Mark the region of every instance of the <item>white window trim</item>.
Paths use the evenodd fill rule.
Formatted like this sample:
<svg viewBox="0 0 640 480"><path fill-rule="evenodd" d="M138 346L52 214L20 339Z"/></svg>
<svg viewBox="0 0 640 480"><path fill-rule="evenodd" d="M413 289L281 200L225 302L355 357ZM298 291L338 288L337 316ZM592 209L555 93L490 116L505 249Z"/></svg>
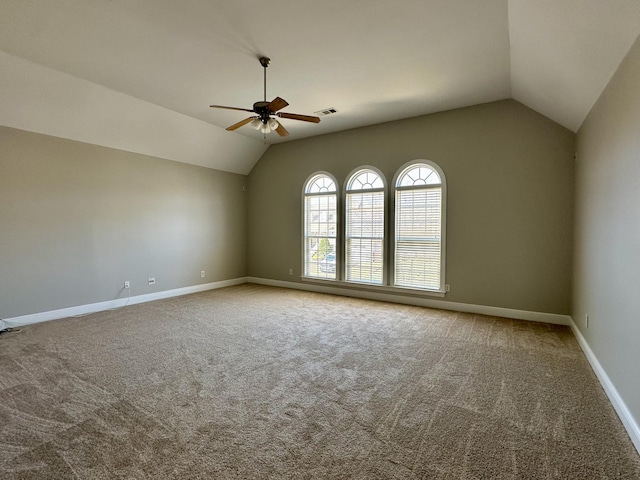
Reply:
<svg viewBox="0 0 640 480"><path fill-rule="evenodd" d="M367 283L355 282L351 282L340 280L325 279L314 277L301 276L299 277L303 282L314 283L320 285L328 285L342 287L346 287L350 289L356 289L374 292L404 294L413 294L422 296L445 297L445 291L426 289L388 285L382 285Z"/></svg>
<svg viewBox="0 0 640 480"><path fill-rule="evenodd" d="M392 185L392 193L390 196L390 203L391 203L389 215L393 219L392 234L389 239L389 246L391 254L389 265L389 284L392 288L402 290L414 290L422 292L431 292L445 294L446 277L446 246L447 192L446 178L443 171L435 162L424 159L416 159L410 161L399 167L394 175ZM440 267L440 284L438 290L410 287L406 287L395 285L395 270L396 210L396 201L397 183L399 176L410 167L419 164L425 164L434 170L440 176L441 184L432 186L431 188L441 188L441 244ZM402 187L401 190L422 189L430 188L428 184L412 187Z"/></svg>
<svg viewBox="0 0 640 480"><path fill-rule="evenodd" d="M352 170L346 177L347 181L356 172L361 170L370 169L378 173L385 184L385 221L384 238L389 240L383 242L384 246L385 265L382 285L356 282L344 281L344 244L346 240L344 206L346 195L346 180L342 188L334 175L326 171L316 171L309 175L303 184L301 200L301 226L305 227L305 200L307 183L314 177L318 175L326 175L336 184L336 279L326 279L318 277L310 277L303 274L299 277L301 281L321 285L328 285L376 292L404 294L423 296L446 297L446 286L447 206L447 189L446 178L442 169L435 162L425 159L414 159L402 165L396 170L391 184L388 184L386 178L378 168L370 165L362 165ZM394 285L395 279L395 237L396 183L401 173L413 164L426 164L437 172L441 180L440 186L442 190L441 223L441 232L440 285L438 289L407 287ZM305 251L304 245L306 238L303 231L302 238L301 265L304 273ZM428 187L423 185L414 187L403 187L403 189L422 188Z"/></svg>
<svg viewBox="0 0 640 480"><path fill-rule="evenodd" d="M376 167L369 165L362 165L352 170L346 177L342 191L342 195L341 204L344 204L341 212L342 216L342 220L340 224L342 254L337 265L340 269L341 273L337 279L347 285L361 285L377 287L389 287L388 281L389 277L388 273L387 260L389 253L388 247L389 243L387 240L389 236L388 195L389 190L387 181L385 175ZM346 225L347 217L346 210L347 204L346 200L348 192L362 192L371 193L383 191L384 216L383 235L382 239L383 249L382 284L364 282L348 281L346 278L346 242L347 238ZM365 170L370 170L377 174L383 183L383 188L351 190L348 190L348 184L352 179L355 174Z"/></svg>
<svg viewBox="0 0 640 480"><path fill-rule="evenodd" d="M339 267L339 259L342 251L340 227L342 220L340 187L335 176L326 171L317 171L309 175L303 184L302 190L301 203L302 246L301 251L301 268L302 276L299 278L305 278L333 283L337 281L340 277L338 269ZM306 197L309 195L336 195L336 234L335 238L336 248L336 279L324 279L320 277L308 277L304 275L305 269L305 248L307 238L305 234L306 228L305 218L306 210ZM306 191L307 186L312 179L323 174L328 177L334 182L335 188L335 192L321 192L309 194Z"/></svg>

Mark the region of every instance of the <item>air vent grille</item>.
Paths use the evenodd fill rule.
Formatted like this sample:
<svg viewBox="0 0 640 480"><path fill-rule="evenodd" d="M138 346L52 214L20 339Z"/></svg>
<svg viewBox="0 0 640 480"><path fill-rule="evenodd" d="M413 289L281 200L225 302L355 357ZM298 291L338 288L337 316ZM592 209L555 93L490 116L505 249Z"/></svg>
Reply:
<svg viewBox="0 0 640 480"><path fill-rule="evenodd" d="M332 107L324 109L314 112L314 113L319 116L324 116L337 113L338 111L336 108Z"/></svg>

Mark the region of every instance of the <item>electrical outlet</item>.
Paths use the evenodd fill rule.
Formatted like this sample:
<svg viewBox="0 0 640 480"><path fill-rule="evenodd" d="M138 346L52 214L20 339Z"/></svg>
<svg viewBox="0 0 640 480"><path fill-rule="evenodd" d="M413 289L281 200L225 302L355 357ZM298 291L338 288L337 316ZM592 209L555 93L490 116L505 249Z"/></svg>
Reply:
<svg viewBox="0 0 640 480"><path fill-rule="evenodd" d="M125 289L129 289L130 287L130 281L124 281L124 287Z"/></svg>
<svg viewBox="0 0 640 480"><path fill-rule="evenodd" d="M149 277L148 279L148 283L149 285L153 285L157 282L156 281L155 277Z"/></svg>
<svg viewBox="0 0 640 480"><path fill-rule="evenodd" d="M203 269L200 274L201 278L205 278L205 272Z"/></svg>
<svg viewBox="0 0 640 480"><path fill-rule="evenodd" d="M450 286L449 284L445 284L445 292L450 292Z"/></svg>
<svg viewBox="0 0 640 480"><path fill-rule="evenodd" d="M586 315L585 316L585 322L586 328L589 328L589 319L590 319L588 314Z"/></svg>
<svg viewBox="0 0 640 480"><path fill-rule="evenodd" d="M291 268L289 268L288 273L289 275L293 275L293 269Z"/></svg>

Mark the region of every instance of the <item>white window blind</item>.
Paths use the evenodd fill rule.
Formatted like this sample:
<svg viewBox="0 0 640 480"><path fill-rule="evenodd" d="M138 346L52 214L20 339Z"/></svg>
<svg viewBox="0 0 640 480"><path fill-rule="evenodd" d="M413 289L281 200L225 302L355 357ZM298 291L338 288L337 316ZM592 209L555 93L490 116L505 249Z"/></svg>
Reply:
<svg viewBox="0 0 640 480"><path fill-rule="evenodd" d="M347 281L362 283L382 284L384 279L384 234L385 200L384 183L379 174L369 169L357 171L352 175L347 183L346 204L345 261L346 259L345 277Z"/></svg>
<svg viewBox="0 0 640 480"><path fill-rule="evenodd" d="M328 176L324 174L318 174L310 179L305 186L304 201L304 276L329 279L336 279L336 237L337 215L337 199L335 182Z"/></svg>
<svg viewBox="0 0 640 480"><path fill-rule="evenodd" d="M442 185L440 177L436 171L426 164L416 164L409 167L399 175L396 185L395 208L395 261L394 282L396 286L437 290L442 289Z"/></svg>

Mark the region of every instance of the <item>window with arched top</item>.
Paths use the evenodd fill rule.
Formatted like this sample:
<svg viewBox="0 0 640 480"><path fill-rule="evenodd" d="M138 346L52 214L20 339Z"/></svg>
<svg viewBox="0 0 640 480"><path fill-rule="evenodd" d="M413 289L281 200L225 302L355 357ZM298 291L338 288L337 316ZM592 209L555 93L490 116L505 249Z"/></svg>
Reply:
<svg viewBox="0 0 640 480"><path fill-rule="evenodd" d="M347 179L345 199L345 281L372 284L382 284L384 280L385 220L385 184L382 174L371 168L360 168Z"/></svg>
<svg viewBox="0 0 640 480"><path fill-rule="evenodd" d="M304 254L303 267L305 276L326 279L336 279L336 243L337 221L337 194L336 181L326 173L318 173L311 176L305 184L303 193L304 197Z"/></svg>
<svg viewBox="0 0 640 480"><path fill-rule="evenodd" d="M445 183L444 174L436 164L426 161L417 161L404 166L397 175L395 183L394 271L393 282L395 286L444 291L444 266L445 208L444 204L445 194Z"/></svg>

